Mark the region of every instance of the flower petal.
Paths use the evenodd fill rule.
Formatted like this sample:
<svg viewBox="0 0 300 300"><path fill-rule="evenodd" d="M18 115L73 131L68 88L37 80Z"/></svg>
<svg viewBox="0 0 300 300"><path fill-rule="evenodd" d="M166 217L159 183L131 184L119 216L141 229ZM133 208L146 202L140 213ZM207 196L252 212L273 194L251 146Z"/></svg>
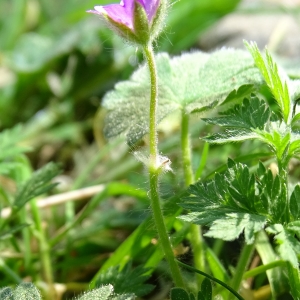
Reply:
<svg viewBox="0 0 300 300"><path fill-rule="evenodd" d="M104 6L95 6L94 9L87 12L102 15L106 15L113 20L118 23L124 24L126 26L132 30L133 30L133 10L134 0L123 0L118 4L112 4Z"/></svg>
<svg viewBox="0 0 300 300"><path fill-rule="evenodd" d="M160 3L160 0L135 0L138 2L144 7L148 18L148 21L151 22L153 18L156 13L157 10Z"/></svg>

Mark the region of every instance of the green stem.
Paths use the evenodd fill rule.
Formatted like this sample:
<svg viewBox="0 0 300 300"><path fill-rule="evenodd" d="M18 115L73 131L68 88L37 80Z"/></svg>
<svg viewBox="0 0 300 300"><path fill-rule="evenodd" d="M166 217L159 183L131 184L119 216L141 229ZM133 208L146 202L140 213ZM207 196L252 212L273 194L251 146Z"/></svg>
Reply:
<svg viewBox="0 0 300 300"><path fill-rule="evenodd" d="M0 270L9 278L15 283L18 284L22 283L22 278L20 278L18 274L13 271L5 262L1 257L0 259Z"/></svg>
<svg viewBox="0 0 300 300"><path fill-rule="evenodd" d="M254 277L271 269L273 269L277 267L282 267L286 266L286 262L282 260L277 260L268 264L259 266L248 271L243 274L243 279L247 279L253 277Z"/></svg>
<svg viewBox="0 0 300 300"><path fill-rule="evenodd" d="M234 275L231 282L231 286L234 290L238 291L240 287L243 277L245 271L250 261L250 259L254 250L255 246L255 243L253 243L249 245L245 244L242 250L239 260L238 264L235 270ZM231 299L231 295L230 294L229 299Z"/></svg>
<svg viewBox="0 0 300 300"><path fill-rule="evenodd" d="M189 115L182 109L181 124L181 145L183 166L186 186L188 186L194 183L195 179L192 167L192 163L191 146L189 134ZM204 247L204 243L202 237L202 231L200 226L195 224L191 224L190 228L190 232L191 238L190 240L193 251L194 257L194 264L196 269L201 270L205 270ZM199 288L202 282L203 277L197 274L197 282Z"/></svg>
<svg viewBox="0 0 300 300"><path fill-rule="evenodd" d="M34 218L35 224L38 234L37 236L39 240L39 243L41 259L42 264L45 278L46 283L47 282L49 289L49 295L48 299L55 299L55 291L53 283L54 283L53 276L51 257L51 253L49 245L47 241L43 227L41 218L37 204L37 203L36 199L33 199L30 203L32 213Z"/></svg>
<svg viewBox="0 0 300 300"><path fill-rule="evenodd" d="M178 260L179 265L181 265L185 268L189 270L197 273L202 275L211 280L219 284L225 288L230 292L237 298L240 300L244 300L244 298L239 295L235 290L220 280L208 274L194 268L179 261Z"/></svg>
<svg viewBox="0 0 300 300"><path fill-rule="evenodd" d="M149 171L150 191L150 199L154 220L164 254L169 264L171 272L175 285L179 287L184 287L184 283L181 275L180 270L175 258L169 238L161 209L159 194L159 173L161 172L159 162L157 142L157 123L156 119L158 102L158 88L156 67L152 45L149 45L144 47L143 51L149 68L151 84L150 109L149 129L150 151Z"/></svg>
<svg viewBox="0 0 300 300"><path fill-rule="evenodd" d="M192 166L191 157L191 148L189 134L189 115L184 112L186 111L182 110L181 123L181 144L182 156L184 173L186 186L193 184L195 180L194 177Z"/></svg>

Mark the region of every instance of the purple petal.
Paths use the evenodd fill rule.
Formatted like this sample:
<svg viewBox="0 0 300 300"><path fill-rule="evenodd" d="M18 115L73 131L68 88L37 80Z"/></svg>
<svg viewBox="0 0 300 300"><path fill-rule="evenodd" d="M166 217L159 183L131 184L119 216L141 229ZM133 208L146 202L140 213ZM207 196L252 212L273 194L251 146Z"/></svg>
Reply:
<svg viewBox="0 0 300 300"><path fill-rule="evenodd" d="M122 24L123 24L132 30L134 30L133 26L133 22L134 4L135 1L139 3L144 7L149 23L152 21L156 13L158 7L160 3L160 0L121 0L120 4L113 4L102 6L94 6L94 10L90 10L86 12L102 15L106 15L116 22Z"/></svg>
<svg viewBox="0 0 300 300"><path fill-rule="evenodd" d="M133 10L134 0L123 0L118 4L112 4L104 6L95 6L93 10L88 11L88 12L101 15L107 15L113 20L118 23L124 24L125 25L129 28L133 30Z"/></svg>
<svg viewBox="0 0 300 300"><path fill-rule="evenodd" d="M160 3L160 0L135 0L138 2L144 7L148 18L148 21L151 22L153 18L157 11L158 7Z"/></svg>

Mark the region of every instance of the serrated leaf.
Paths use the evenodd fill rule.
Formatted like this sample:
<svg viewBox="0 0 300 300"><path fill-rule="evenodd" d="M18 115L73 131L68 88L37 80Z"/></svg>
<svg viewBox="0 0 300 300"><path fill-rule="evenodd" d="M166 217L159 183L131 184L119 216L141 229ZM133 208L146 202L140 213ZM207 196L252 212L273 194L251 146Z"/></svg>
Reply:
<svg viewBox="0 0 300 300"><path fill-rule="evenodd" d="M192 212L184 216L180 216L181 219L202 225L206 225L210 228L206 235L211 237L220 238L224 240L235 240L243 231L245 235L246 243L249 244L253 242L255 233L261 230L267 222L268 215L266 210L262 209L263 205L260 200L260 195L256 195L256 183L254 175L251 175L247 166L242 164L234 164L230 161L228 164L228 170L222 174L216 174L215 179L205 183L199 182L190 186L189 190L190 196L183 199L181 206Z"/></svg>
<svg viewBox="0 0 300 300"><path fill-rule="evenodd" d="M256 233L263 229L266 223L266 217L254 214L242 213L228 213L224 218L215 220L210 226L209 231L205 235L205 236L222 239L226 241L232 241L238 238L242 232L244 232L245 240L247 244L251 244L254 242L255 234Z"/></svg>
<svg viewBox="0 0 300 300"><path fill-rule="evenodd" d="M289 88L290 82L288 76L280 69L279 71L277 64L273 60L273 59L267 49L264 58L261 54L255 42L249 43L245 42L246 47L247 47L252 55L256 65L261 72L267 84L279 106L281 110L284 119L286 123L289 123L290 114L292 110L292 102L290 97Z"/></svg>
<svg viewBox="0 0 300 300"><path fill-rule="evenodd" d="M222 102L226 98L228 94L242 85L249 84L257 84L261 82L260 76L253 66L252 58L245 51L228 49L222 49L210 55L200 52L187 53L177 57L171 58L166 53L162 53L156 56L159 91L158 100L158 111L157 116L158 122L175 110L180 109L184 109L187 113L204 109L218 102ZM149 122L149 102L150 88L148 70L146 66L144 65L134 73L128 81L122 82L117 84L114 90L106 94L103 100L103 105L108 111L105 123L104 132L107 137L112 137L124 133L127 135L127 140L129 144L134 144L148 132Z"/></svg>
<svg viewBox="0 0 300 300"><path fill-rule="evenodd" d="M17 286L13 293L16 300L40 300L41 298L39 290L31 283L21 283L21 284Z"/></svg>
<svg viewBox="0 0 300 300"><path fill-rule="evenodd" d="M298 268L298 260L297 255L299 255L300 253L300 244L299 240L295 238L294 233L287 228L282 226L281 224L275 224L266 228L266 231L271 234L273 234L276 236L274 238L277 245L278 245L277 249L282 259L290 262L294 268Z"/></svg>
<svg viewBox="0 0 300 300"><path fill-rule="evenodd" d="M216 143L221 143L239 141L250 139L259 138L259 135L257 134L257 130L263 130L266 125L269 121L271 116L271 112L265 101L261 100L256 97L252 97L249 99L244 99L242 105L238 105L222 113L220 113L220 117L210 118L203 118L204 121L210 124L216 125L227 128L224 133L218 133L208 136L203 139L206 141Z"/></svg>
<svg viewBox="0 0 300 300"><path fill-rule="evenodd" d="M149 293L153 290L154 286L153 285L144 283L152 274L147 273L149 270L149 268L143 268L143 266L138 266L133 269L131 264L127 264L121 271L118 266L110 268L104 273L100 274L97 280L97 285L101 285L109 283L113 285L116 293L121 294L133 293L140 297L145 295Z"/></svg>
<svg viewBox="0 0 300 300"><path fill-rule="evenodd" d="M53 163L50 163L45 166L39 170L35 172L29 180L20 188L18 193L14 202L14 207L19 209L23 206L29 201L34 198L49 191L56 186L56 183L50 183L51 180L60 173L59 167Z"/></svg>
<svg viewBox="0 0 300 300"><path fill-rule="evenodd" d="M282 185L282 183L278 175L273 176L271 170L265 170L265 174L260 172L258 176L259 178L259 184L256 186L259 191L260 198L262 205L262 209L267 212L269 216L273 223L281 222L285 222L285 214L287 202L286 195L286 189L287 189L286 185Z"/></svg>
<svg viewBox="0 0 300 300"><path fill-rule="evenodd" d="M174 288L171 289L170 297L171 295L171 300L190 300L190 299L189 295L185 289L176 287Z"/></svg>
<svg viewBox="0 0 300 300"><path fill-rule="evenodd" d="M231 129L229 130L225 130L225 132L218 133L202 138L205 141L211 143L221 144L231 142L236 142L248 140L257 138L258 136L257 134L248 130L235 129Z"/></svg>
<svg viewBox="0 0 300 300"><path fill-rule="evenodd" d="M284 125L284 123L277 121L273 121L275 122L270 122L267 129L263 131L257 130L256 131L258 135L259 135L261 140L268 144L273 152L283 161L287 159L287 158L290 154L290 147L291 135L290 128Z"/></svg>

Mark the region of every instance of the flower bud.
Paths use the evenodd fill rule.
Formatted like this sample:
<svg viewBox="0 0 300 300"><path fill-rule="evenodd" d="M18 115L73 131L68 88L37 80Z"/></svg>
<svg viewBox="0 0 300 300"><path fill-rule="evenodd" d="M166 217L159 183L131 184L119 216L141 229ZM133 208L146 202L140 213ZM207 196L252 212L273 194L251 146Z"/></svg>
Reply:
<svg viewBox="0 0 300 300"><path fill-rule="evenodd" d="M146 45L154 40L158 35L162 29L164 20L166 14L167 0L123 0L118 4L112 4L104 6L95 6L94 9L87 12L99 15L104 19L112 30L125 39L136 44Z"/></svg>

